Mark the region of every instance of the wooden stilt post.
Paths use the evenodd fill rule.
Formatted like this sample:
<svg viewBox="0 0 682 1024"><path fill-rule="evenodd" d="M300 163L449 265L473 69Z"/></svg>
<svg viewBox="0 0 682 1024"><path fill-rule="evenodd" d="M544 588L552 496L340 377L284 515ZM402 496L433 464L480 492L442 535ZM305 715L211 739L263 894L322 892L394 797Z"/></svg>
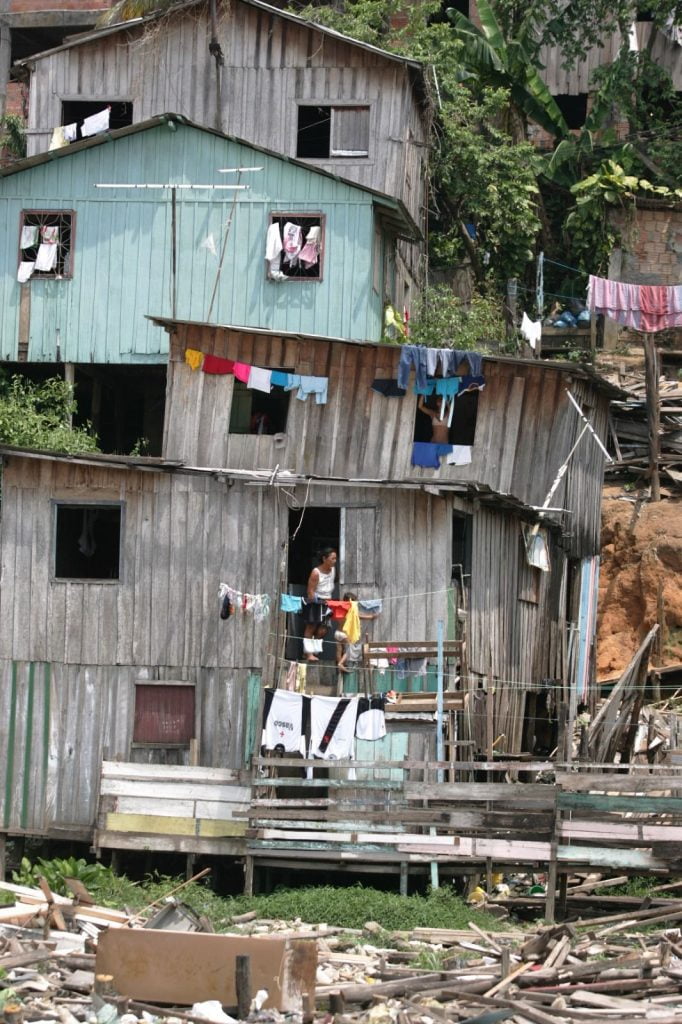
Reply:
<svg viewBox="0 0 682 1024"><path fill-rule="evenodd" d="M557 877L557 853L556 842L552 842L551 847L546 889L545 918L547 922L554 923L555 919Z"/></svg>
<svg viewBox="0 0 682 1024"><path fill-rule="evenodd" d="M250 956L246 955L237 955L235 959L235 986L237 998L237 1016L240 1021L246 1020L249 1014L252 995L251 992L251 971Z"/></svg>
<svg viewBox="0 0 682 1024"><path fill-rule="evenodd" d="M658 355L652 333L645 333L644 338L645 372L647 417L649 452L649 465L651 496L651 501L660 501L660 485L659 466L660 444L659 436L660 424L659 379Z"/></svg>
<svg viewBox="0 0 682 1024"><path fill-rule="evenodd" d="M400 896L408 896L408 863L405 861L400 861Z"/></svg>
<svg viewBox="0 0 682 1024"><path fill-rule="evenodd" d="M563 921L565 919L567 912L568 872L562 872L559 876L559 886L558 909L560 917Z"/></svg>
<svg viewBox="0 0 682 1024"><path fill-rule="evenodd" d="M250 896L254 895L254 861L252 856L248 855L245 857L244 868L244 894Z"/></svg>

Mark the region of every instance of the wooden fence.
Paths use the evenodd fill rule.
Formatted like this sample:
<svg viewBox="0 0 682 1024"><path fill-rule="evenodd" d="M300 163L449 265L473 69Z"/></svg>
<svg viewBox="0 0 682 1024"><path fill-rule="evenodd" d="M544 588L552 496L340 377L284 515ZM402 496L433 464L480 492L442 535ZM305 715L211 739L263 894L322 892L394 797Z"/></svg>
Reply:
<svg viewBox="0 0 682 1024"><path fill-rule="evenodd" d="M246 835L246 888L253 886L253 869L262 866L391 872L399 874L401 892L407 892L408 874L431 869L431 874L471 874L483 870L522 868L548 872L546 916L553 919L557 887L564 891L568 873L576 869L614 869L622 873L667 873L682 866L682 771L663 766L577 765L512 761L458 763L454 779L451 763L401 762L333 762L321 768L319 761L255 758L252 782L253 796Z"/></svg>

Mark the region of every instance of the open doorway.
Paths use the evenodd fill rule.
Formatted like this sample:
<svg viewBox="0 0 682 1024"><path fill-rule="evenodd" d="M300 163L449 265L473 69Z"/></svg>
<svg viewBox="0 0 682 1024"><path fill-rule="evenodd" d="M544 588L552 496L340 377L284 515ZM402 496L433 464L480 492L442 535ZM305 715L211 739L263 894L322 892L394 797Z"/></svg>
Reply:
<svg viewBox="0 0 682 1024"><path fill-rule="evenodd" d="M304 597L310 572L318 563L318 552L327 545L339 552L341 512L339 507L307 507L303 513L299 510L289 511L289 553L287 571L287 593ZM299 660L302 656L302 639L304 626L301 615L289 614L287 618L287 632L286 657L291 660ZM335 645L331 628L323 641L322 661L331 662L335 661ZM338 597L338 585L340 566L337 561L336 586L334 597Z"/></svg>

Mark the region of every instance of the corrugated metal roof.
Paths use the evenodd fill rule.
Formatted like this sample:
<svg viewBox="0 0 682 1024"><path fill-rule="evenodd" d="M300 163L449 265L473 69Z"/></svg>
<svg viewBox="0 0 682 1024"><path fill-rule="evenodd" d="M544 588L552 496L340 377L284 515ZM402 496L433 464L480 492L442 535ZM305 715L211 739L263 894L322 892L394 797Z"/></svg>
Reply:
<svg viewBox="0 0 682 1024"><path fill-rule="evenodd" d="M422 234L402 201L370 187L348 179L302 160L267 149L252 142L219 132L215 129L199 124L184 116L172 112L168 112L122 128L104 132L52 150L48 150L0 168L0 177L8 177L30 168L56 160L67 158L73 154L171 122L175 122L221 138L305 170L310 173L330 179L373 196L375 205L381 207L386 219L399 236L412 241L421 240Z"/></svg>
<svg viewBox="0 0 682 1024"><path fill-rule="evenodd" d="M16 62L14 66L28 66L33 62L50 56L55 53L88 43L122 31L126 31L168 16L169 13L176 13L203 4L204 0L188 0L167 11L98 28L71 37L59 46L50 49ZM404 65L423 73L423 66L420 61L387 51L371 44L352 38L323 25L303 19L292 13L278 8L259 0L238 0L241 2L304 27L314 29L323 34L381 57Z"/></svg>
<svg viewBox="0 0 682 1024"><path fill-rule="evenodd" d="M227 467L214 467L198 466L160 458L115 455L89 452L72 454L6 445L0 445L0 459L14 457L126 470L176 473L229 479L249 485L287 487L299 485L309 486L417 490L463 495L514 512L522 512L534 518L541 510L536 506L528 505L508 494L501 494L481 484L441 479L433 480L366 478L323 477L312 474L300 474L285 470L244 470ZM543 521L548 528L557 526L549 514L545 514Z"/></svg>

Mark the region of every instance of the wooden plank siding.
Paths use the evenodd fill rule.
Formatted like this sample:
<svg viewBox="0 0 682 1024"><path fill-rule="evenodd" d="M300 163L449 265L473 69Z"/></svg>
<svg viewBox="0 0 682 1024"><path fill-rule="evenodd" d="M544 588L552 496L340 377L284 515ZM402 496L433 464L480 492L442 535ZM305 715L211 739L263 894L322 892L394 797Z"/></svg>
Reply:
<svg viewBox="0 0 682 1024"><path fill-rule="evenodd" d="M608 398L568 366L558 369L541 363L484 359L485 389L480 393L471 464L430 470L410 465L417 399L410 390L404 398L387 399L370 389L374 377L396 377L400 351L399 347L346 345L323 339L266 335L180 323L174 329L168 372L168 397L164 444L164 457L190 465L216 468L288 470L292 473L359 481L366 480L437 485L440 481L504 495L527 506L541 506L583 425L565 393L566 387L589 405L597 434L605 438ZM272 437L228 433L233 380L229 375L210 379L184 364L185 347L253 364L329 377L328 402L323 406L290 398L285 447L274 448ZM586 434L572 459L567 472L552 500L553 507L565 507L566 551L571 558L599 552L600 498L603 453Z"/></svg>
<svg viewBox="0 0 682 1024"><path fill-rule="evenodd" d="M44 834L75 833L89 838L95 820L101 763L111 757L130 762L136 680L142 679L170 679L182 675L195 684L200 725L200 760L203 765L237 770L243 765L249 681L253 674L248 670L189 669L175 665L73 665L0 660L0 742L6 754L0 765L0 830ZM141 763L128 765L129 770L144 770L152 767ZM163 765L164 777L171 777L174 765Z"/></svg>
<svg viewBox="0 0 682 1024"><path fill-rule="evenodd" d="M218 37L226 59L222 74L222 127L216 119L215 63L209 52L210 28L205 5L195 6L145 30L137 28L113 33L39 56L32 65L28 133L29 155L47 150L53 127L61 123L61 100L124 99L132 103L135 123L172 109L198 122L290 156L296 156L298 104L361 105L370 106L370 152L367 158L316 159L316 164L352 180L403 199L419 224L423 221L424 170L429 116L423 98L424 83L416 66L274 12L237 0L221 11Z"/></svg>
<svg viewBox="0 0 682 1024"><path fill-rule="evenodd" d="M596 69L612 63L617 58L621 42L620 33L614 32L603 40L602 45L590 48L582 60L572 60L567 63L559 47L543 46L540 51L539 60L542 68L541 77L553 95L574 95L590 92L594 85L592 76ZM651 32L656 32L650 55L653 61L671 74L674 90L682 91L682 54L679 47L663 31L654 28L652 22L637 22L636 29L639 50L648 49Z"/></svg>
<svg viewBox="0 0 682 1024"><path fill-rule="evenodd" d="M177 190L177 314L182 319L210 319L214 322L378 342L383 328L383 296L373 289L373 255L375 220L388 248L395 250L394 228L380 227L382 200L367 191L271 153L265 153L191 125L174 122L174 132L162 121L153 121L145 129L118 136L107 145L103 139L79 149L57 151L52 159L7 170L0 178L0 221L8 227L0 240L0 360L17 361L22 330L27 330L29 362L118 363L166 363L168 339L145 318L147 314L168 315L172 310L171 281L171 190L99 189L97 183L146 183L235 184L237 175L220 175L219 168L241 166L262 168L243 177L246 191ZM73 276L61 279L34 277L21 286L16 280L21 213L26 209L74 210ZM324 217L322 278L275 282L266 276L265 243L271 214L276 210ZM22 294L31 293L27 319L22 320ZM202 244L212 237L214 252ZM218 278L219 254L225 255Z"/></svg>

